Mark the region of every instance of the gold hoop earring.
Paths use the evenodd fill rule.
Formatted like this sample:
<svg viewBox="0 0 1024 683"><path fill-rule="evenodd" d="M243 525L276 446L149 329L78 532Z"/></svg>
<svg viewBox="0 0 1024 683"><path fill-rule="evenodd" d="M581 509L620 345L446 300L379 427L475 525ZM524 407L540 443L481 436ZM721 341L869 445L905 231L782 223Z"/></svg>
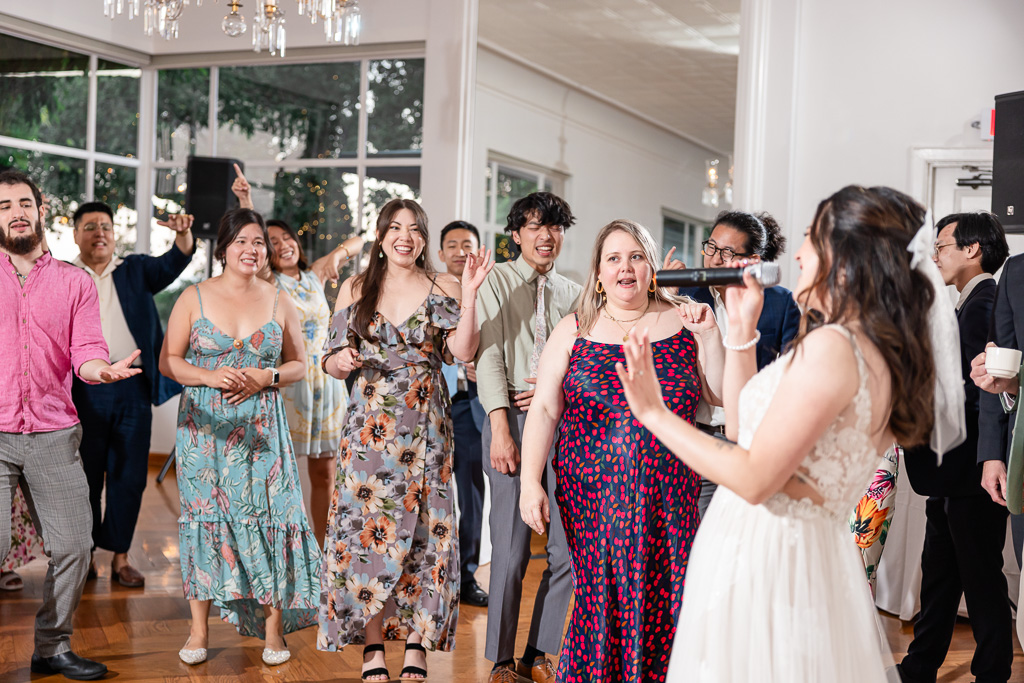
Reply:
<svg viewBox="0 0 1024 683"><path fill-rule="evenodd" d="M602 282L598 279L596 286L596 292L602 295L604 291Z"/></svg>
<svg viewBox="0 0 1024 683"><path fill-rule="evenodd" d="M656 274L652 275L652 280L648 290L649 293L653 294L657 291L657 287Z"/></svg>

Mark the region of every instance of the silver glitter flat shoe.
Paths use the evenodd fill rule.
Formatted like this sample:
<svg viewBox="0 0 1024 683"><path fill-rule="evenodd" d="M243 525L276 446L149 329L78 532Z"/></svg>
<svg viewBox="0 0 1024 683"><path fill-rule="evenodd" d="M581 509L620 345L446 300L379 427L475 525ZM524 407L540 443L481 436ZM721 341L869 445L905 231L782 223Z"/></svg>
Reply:
<svg viewBox="0 0 1024 683"><path fill-rule="evenodd" d="M263 662L271 666L279 665L284 663L290 659L291 655L289 650L274 651L269 648L264 648L262 655Z"/></svg>
<svg viewBox="0 0 1024 683"><path fill-rule="evenodd" d="M192 665L197 665L207 660L207 648L189 649L187 648L190 638L186 642L185 646L177 653L180 659L187 664Z"/></svg>

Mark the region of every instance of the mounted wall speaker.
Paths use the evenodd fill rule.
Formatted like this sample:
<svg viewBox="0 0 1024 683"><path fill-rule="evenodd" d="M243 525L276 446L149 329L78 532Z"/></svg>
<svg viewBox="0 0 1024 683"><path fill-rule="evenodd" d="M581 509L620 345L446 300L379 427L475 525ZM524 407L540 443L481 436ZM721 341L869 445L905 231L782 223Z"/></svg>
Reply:
<svg viewBox="0 0 1024 683"><path fill-rule="evenodd" d="M1024 233L1024 91L996 96L995 131L993 161L992 210L1008 233Z"/></svg>
<svg viewBox="0 0 1024 683"><path fill-rule="evenodd" d="M239 207L239 202L232 192L231 187L236 175L233 165L236 163L245 170L243 164L235 159L208 157L189 157L187 164L187 184L185 202L186 212L195 216L192 231L197 239L216 239L219 220L226 212Z"/></svg>

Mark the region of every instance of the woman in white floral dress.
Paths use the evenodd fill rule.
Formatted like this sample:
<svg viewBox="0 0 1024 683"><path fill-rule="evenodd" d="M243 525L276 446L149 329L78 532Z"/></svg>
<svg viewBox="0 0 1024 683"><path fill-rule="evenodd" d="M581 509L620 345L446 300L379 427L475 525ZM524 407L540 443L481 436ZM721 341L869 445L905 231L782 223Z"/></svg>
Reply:
<svg viewBox="0 0 1024 683"><path fill-rule="evenodd" d="M476 293L492 265L487 252L469 256L461 286L454 277L434 272L427 254L427 218L418 204L411 200L394 199L381 209L368 270L342 285L326 349L323 369L340 379L358 371L340 447L340 466L330 512L323 568L318 644L320 650L337 650L350 643L364 643L363 680L390 680L384 664L383 639L407 639L403 678L425 678L425 649L448 651L453 647L459 600L459 558L451 484L453 448L449 396L440 370L445 358L473 359L480 338L475 313Z"/></svg>

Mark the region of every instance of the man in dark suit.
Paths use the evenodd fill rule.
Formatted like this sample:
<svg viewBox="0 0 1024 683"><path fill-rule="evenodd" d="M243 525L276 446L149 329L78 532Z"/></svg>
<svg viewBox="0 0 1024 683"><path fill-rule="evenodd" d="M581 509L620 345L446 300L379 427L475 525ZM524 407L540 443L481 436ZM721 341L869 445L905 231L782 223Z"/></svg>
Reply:
<svg viewBox="0 0 1024 683"><path fill-rule="evenodd" d="M105 203L93 202L82 204L73 216L74 237L81 253L72 263L86 271L95 284L99 295L102 330L114 363L137 348L142 351L134 366L142 368L142 373L114 385L88 385L76 378L72 387L72 397L82 423L83 435L80 451L88 482L93 515L93 546L114 551L110 577L125 587L143 587L145 578L129 563L127 554L131 544L147 479L153 405L158 405L179 393L182 387L158 373L158 357L163 340L163 331L153 296L171 284L191 262L194 244L191 216L177 215L159 223L178 233L169 251L158 257L138 253L116 259L113 212ZM106 483L106 508L103 512L100 499ZM88 576L95 577L96 569L91 564Z"/></svg>
<svg viewBox="0 0 1024 683"><path fill-rule="evenodd" d="M461 577L460 602L483 608L488 605L489 594L475 580L475 571L479 568L485 487L482 463L482 447L481 434L485 413L479 401L474 363L457 362L453 365L444 365L443 372L451 399L451 411L454 433L454 474L456 479L459 516L458 522ZM465 221L453 221L441 230L439 258L446 266L447 272L461 281L467 254L476 252L481 244L477 227Z"/></svg>
<svg viewBox="0 0 1024 683"><path fill-rule="evenodd" d="M784 251L786 241L774 219L767 213L755 214L739 211L723 212L717 217L709 238L702 243L703 268L729 267L734 260L773 261ZM757 327L760 337L756 345L756 356L758 371L779 356L798 333L801 314L790 290L780 286L767 288L764 292L764 303ZM724 302L724 288L719 287L681 288L678 293L711 306L723 336L727 337L727 317ZM725 424L724 409L712 407L702 401L698 407L696 418L700 429L719 438L725 438ZM702 483L699 503L699 513L702 519L718 486L706 478ZM671 253L666 257L664 267L671 268L683 265L677 261L671 262ZM741 344L747 341L730 339L730 344Z"/></svg>
<svg viewBox="0 0 1024 683"><path fill-rule="evenodd" d="M960 358L965 385L967 438L963 444L944 455L940 467L932 449L923 446L905 451L906 471L914 491L928 497L926 504L926 529L922 561L921 613L914 627L914 638L900 667L903 683L933 683L950 645L961 597L965 596L977 646L970 671L980 683L1004 683L1009 679L1013 654L1011 610L1003 568L1002 553L1006 530L1007 509L989 497L982 485L982 469L979 465L979 390L970 379L972 360L985 349L997 288L993 276L1009 253L1003 229L994 215L982 213L953 214L939 221L933 257L947 285L955 286L960 295L956 307L960 338Z"/></svg>

